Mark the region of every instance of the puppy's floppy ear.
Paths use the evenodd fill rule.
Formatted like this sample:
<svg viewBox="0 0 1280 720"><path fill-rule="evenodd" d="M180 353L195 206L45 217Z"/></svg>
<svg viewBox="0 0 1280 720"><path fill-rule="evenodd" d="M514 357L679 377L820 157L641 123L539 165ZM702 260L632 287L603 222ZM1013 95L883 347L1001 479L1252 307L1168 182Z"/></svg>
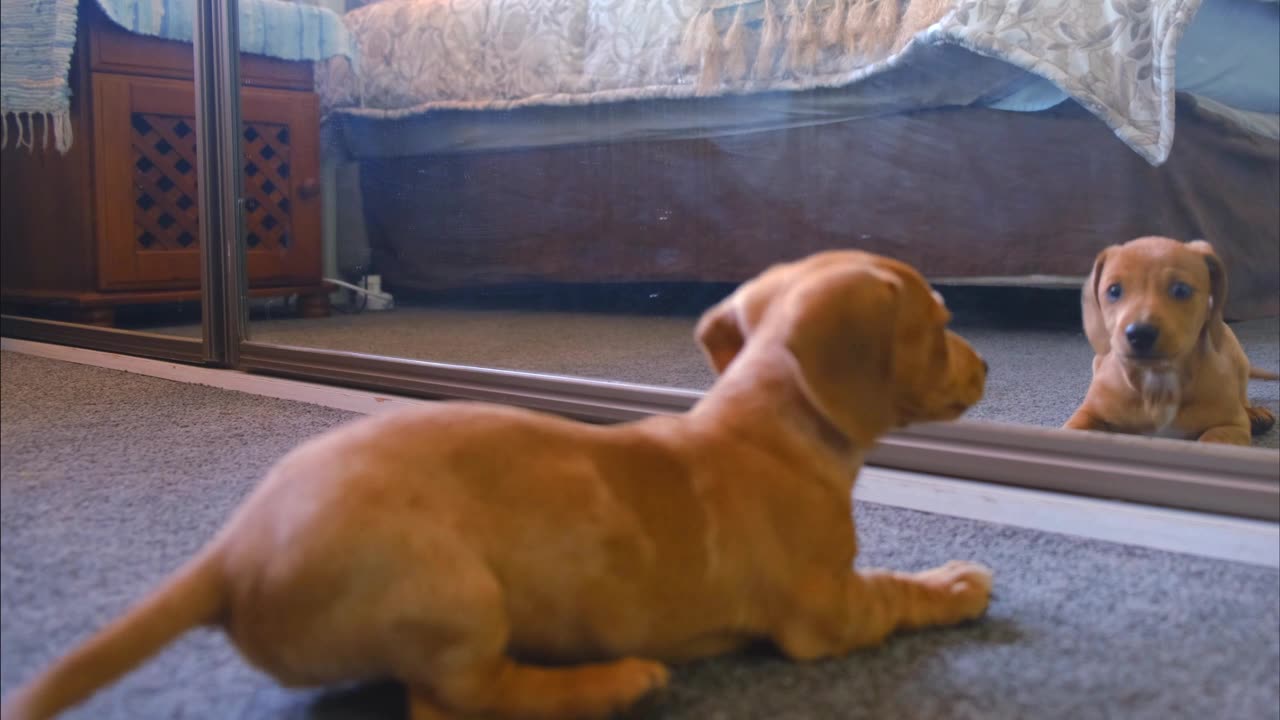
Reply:
<svg viewBox="0 0 1280 720"><path fill-rule="evenodd" d="M831 271L795 289L782 316L786 346L796 363L801 389L820 412L844 434L865 447L896 422L893 394L894 346L903 280L890 271L865 266Z"/></svg>
<svg viewBox="0 0 1280 720"><path fill-rule="evenodd" d="M695 332L695 338L702 348L713 370L721 375L742 349L745 343L745 335L736 305L737 294L722 301L703 314L698 323Z"/></svg>
<svg viewBox="0 0 1280 720"><path fill-rule="evenodd" d="M1102 250L1096 257L1091 271L1082 288L1082 312L1085 334L1097 355L1106 355L1110 349L1109 333L1106 327L1100 303L1099 286L1104 266L1108 256L1117 246L1113 245Z"/></svg>
<svg viewBox="0 0 1280 720"><path fill-rule="evenodd" d="M704 313L695 330L695 337L717 374L722 374L743 348L779 293L785 289L792 276L794 264L779 264L739 287L734 293Z"/></svg>
<svg viewBox="0 0 1280 720"><path fill-rule="evenodd" d="M1209 311L1202 334L1207 334L1215 348L1220 347L1225 330L1224 310L1227 298L1228 286L1225 267L1212 245L1208 241L1198 239L1187 243L1187 248L1204 256L1210 274L1211 292Z"/></svg>

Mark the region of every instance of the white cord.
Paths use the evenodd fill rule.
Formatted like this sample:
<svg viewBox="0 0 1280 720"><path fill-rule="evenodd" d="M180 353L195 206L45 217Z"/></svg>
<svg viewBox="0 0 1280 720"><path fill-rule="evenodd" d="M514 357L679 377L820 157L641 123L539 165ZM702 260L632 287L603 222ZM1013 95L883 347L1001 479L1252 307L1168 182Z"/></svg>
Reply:
<svg viewBox="0 0 1280 720"><path fill-rule="evenodd" d="M393 307L393 296L385 292L373 291L348 282L332 278L325 278L325 282L331 283L338 286L366 296L384 303L383 307L388 308Z"/></svg>

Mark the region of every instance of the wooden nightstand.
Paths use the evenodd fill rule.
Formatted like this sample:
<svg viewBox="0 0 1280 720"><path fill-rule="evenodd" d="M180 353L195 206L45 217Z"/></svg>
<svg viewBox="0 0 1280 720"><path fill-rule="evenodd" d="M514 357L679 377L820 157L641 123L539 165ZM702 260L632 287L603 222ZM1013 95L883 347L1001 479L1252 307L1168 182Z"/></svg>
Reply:
<svg viewBox="0 0 1280 720"><path fill-rule="evenodd" d="M199 300L200 265L191 45L132 34L113 25L92 2L84 2L71 74L73 146L65 157L50 149L34 152L6 148L3 155L1 295L6 308L50 313L77 321L110 326L120 305ZM241 55L245 203L250 294L254 296L300 295L299 309L304 316L328 315L328 289L322 280L318 97L313 93L312 64Z"/></svg>

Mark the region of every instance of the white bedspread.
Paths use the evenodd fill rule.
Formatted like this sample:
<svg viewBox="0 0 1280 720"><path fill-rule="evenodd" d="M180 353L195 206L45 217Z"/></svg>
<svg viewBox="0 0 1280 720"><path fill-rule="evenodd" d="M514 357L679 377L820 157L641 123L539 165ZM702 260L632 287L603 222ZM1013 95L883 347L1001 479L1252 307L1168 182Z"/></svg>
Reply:
<svg viewBox="0 0 1280 720"><path fill-rule="evenodd" d="M339 57L320 69L317 81L327 111L374 118L406 117L438 109L496 110L539 105L564 105L837 87L870 78L909 59L922 45L953 44L1010 63L1049 79L1107 123L1122 140L1154 165L1167 159L1174 132L1174 59L1178 40L1201 0L387 0L346 14L345 21L360 46L360 73Z"/></svg>

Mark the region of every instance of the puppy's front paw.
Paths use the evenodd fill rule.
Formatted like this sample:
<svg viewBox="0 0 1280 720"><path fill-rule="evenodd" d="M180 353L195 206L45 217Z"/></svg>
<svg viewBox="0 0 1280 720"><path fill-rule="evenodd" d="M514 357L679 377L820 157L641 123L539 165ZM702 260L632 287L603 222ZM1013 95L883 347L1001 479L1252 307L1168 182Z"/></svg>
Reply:
<svg viewBox="0 0 1280 720"><path fill-rule="evenodd" d="M977 563L965 561L951 561L942 566L918 573L916 577L923 583L940 592L954 614L952 619L956 622L974 619L980 617L988 607L994 574L989 568Z"/></svg>
<svg viewBox="0 0 1280 720"><path fill-rule="evenodd" d="M1271 429L1276 424L1276 418L1273 412L1264 406L1251 406L1246 409L1250 422L1251 434L1255 436L1262 435Z"/></svg>

